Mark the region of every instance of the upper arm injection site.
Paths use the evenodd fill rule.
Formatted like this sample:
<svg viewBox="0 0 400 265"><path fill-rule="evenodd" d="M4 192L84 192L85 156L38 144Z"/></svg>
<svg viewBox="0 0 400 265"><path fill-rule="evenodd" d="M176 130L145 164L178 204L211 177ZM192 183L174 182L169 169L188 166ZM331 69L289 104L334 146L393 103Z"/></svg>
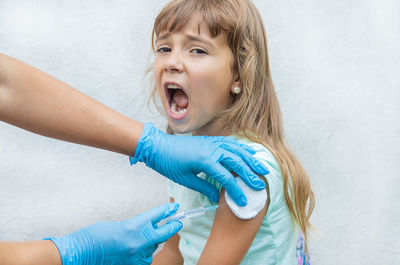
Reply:
<svg viewBox="0 0 400 265"><path fill-rule="evenodd" d="M226 191L225 194L225 198L226 202L236 217L247 220L256 217L259 212L263 209L268 199L268 195L266 189L258 191L254 190L247 186L247 184L239 177L237 177L236 180L239 186L242 190L247 199L247 205L243 207L238 206L229 195Z"/></svg>

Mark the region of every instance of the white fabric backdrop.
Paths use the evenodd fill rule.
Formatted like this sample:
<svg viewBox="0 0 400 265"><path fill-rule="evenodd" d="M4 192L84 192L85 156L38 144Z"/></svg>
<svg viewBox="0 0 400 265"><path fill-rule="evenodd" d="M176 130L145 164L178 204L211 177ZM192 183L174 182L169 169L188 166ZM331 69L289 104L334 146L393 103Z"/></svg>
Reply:
<svg viewBox="0 0 400 265"><path fill-rule="evenodd" d="M380 1L367 0L363 1L265 1L259 0L255 2L263 16L267 31L273 76L283 112L287 139L308 170L317 198L317 204L312 220L318 232L312 234L311 245L312 264L400 264L400 210L399 206L400 172L400 47L400 3L394 0ZM142 77L150 59L150 33L154 17L167 1L49 1L25 1L0 0L0 52L24 61L77 88L119 112L143 122L151 121L161 128L167 124L153 107L148 107L149 84ZM98 221L126 219L168 201L164 179L141 164L130 168L127 157L109 152L62 142L33 134L0 122L0 240L34 240L49 236L61 236Z"/></svg>

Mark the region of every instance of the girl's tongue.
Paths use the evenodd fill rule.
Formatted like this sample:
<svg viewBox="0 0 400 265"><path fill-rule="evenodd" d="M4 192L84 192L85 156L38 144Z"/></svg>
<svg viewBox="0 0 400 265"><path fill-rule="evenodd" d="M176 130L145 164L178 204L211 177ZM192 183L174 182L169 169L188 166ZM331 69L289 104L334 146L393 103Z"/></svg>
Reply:
<svg viewBox="0 0 400 265"><path fill-rule="evenodd" d="M173 100L176 104L176 105L182 109L183 109L187 108L188 104L188 98L186 94L181 90L177 90L174 94L173 96Z"/></svg>

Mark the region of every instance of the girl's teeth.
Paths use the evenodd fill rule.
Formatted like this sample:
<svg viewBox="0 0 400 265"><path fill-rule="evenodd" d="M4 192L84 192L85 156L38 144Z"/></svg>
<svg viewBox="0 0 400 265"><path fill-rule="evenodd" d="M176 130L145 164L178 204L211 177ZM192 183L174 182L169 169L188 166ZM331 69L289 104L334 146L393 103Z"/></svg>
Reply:
<svg viewBox="0 0 400 265"><path fill-rule="evenodd" d="M187 110L187 108L180 109L178 110L179 107L177 106L175 102L172 102L171 105L171 109L172 113L180 115L178 114L182 114L186 112Z"/></svg>
<svg viewBox="0 0 400 265"><path fill-rule="evenodd" d="M168 87L166 88L171 89L181 89L179 86L171 84L170 84L166 86Z"/></svg>

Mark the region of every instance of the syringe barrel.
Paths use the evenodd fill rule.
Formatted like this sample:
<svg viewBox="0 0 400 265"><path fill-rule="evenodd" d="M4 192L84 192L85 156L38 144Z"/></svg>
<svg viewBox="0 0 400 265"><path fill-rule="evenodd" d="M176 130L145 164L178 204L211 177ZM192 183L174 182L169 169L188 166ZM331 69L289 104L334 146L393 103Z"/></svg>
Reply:
<svg viewBox="0 0 400 265"><path fill-rule="evenodd" d="M185 212L178 212L180 213L176 213L171 216L168 217L160 221L159 224L162 225L172 221L179 220L185 217Z"/></svg>
<svg viewBox="0 0 400 265"><path fill-rule="evenodd" d="M187 218L200 215L205 213L205 209L204 207L200 207L200 208L189 210L183 212L184 214L184 218Z"/></svg>
<svg viewBox="0 0 400 265"><path fill-rule="evenodd" d="M173 215L164 219L159 222L159 226L167 223L172 221L179 220L201 215L206 213L207 210L214 210L219 207L217 205L215 206L211 206L204 208L206 207L200 207L195 209L187 210L182 212L176 213Z"/></svg>

